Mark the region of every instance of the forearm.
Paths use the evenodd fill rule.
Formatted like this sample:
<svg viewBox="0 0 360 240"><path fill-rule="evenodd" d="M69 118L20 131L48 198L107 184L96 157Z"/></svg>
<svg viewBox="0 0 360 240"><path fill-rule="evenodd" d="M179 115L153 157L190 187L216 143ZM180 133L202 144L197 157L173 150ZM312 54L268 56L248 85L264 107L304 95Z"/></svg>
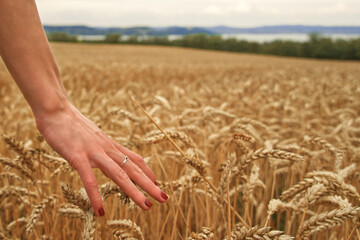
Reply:
<svg viewBox="0 0 360 240"><path fill-rule="evenodd" d="M32 110L35 118L41 118L45 115L63 108L67 100L65 90L60 78L60 75L40 20L34 0L0 0L0 53L6 65Z"/></svg>
<svg viewBox="0 0 360 240"><path fill-rule="evenodd" d="M126 194L144 209L148 210L153 206L143 193L138 190L134 183L135 182L157 200L164 203L168 197L155 184L155 176L142 157L117 143L106 135L92 122L81 114L67 99L64 87L61 81L58 69L52 54L45 34L43 30L34 0L0 0L0 53L9 70L33 111L38 129L48 144L78 172L88 195L94 211L98 216L103 216L105 213L96 178L91 168L98 168L123 189ZM128 159L125 165L124 159Z"/></svg>

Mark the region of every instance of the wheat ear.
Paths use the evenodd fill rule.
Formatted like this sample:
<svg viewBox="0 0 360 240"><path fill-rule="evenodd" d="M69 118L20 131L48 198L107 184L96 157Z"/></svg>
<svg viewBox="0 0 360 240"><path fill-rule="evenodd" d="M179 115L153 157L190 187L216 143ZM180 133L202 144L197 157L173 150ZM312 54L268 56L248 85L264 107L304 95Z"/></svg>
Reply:
<svg viewBox="0 0 360 240"><path fill-rule="evenodd" d="M359 217L360 211L360 207L350 207L343 209L335 209L329 212L325 212L318 215L312 217L303 224L299 229L297 235L297 239L300 238L308 239L308 236L320 231L331 228L342 223L347 219L354 219Z"/></svg>
<svg viewBox="0 0 360 240"><path fill-rule="evenodd" d="M213 228L205 227L201 227L201 231L198 233L192 232L188 238L187 236L187 240L209 240L213 239L214 235L214 230Z"/></svg>
<svg viewBox="0 0 360 240"><path fill-rule="evenodd" d="M117 237L117 236L121 236L124 234L129 233L133 233L132 236L133 234L135 238L138 239L144 240L144 238L140 227L136 225L136 223L130 220L126 219L122 219L120 220L115 220L107 221L107 224L109 228L116 229L113 231L113 235Z"/></svg>
<svg viewBox="0 0 360 240"><path fill-rule="evenodd" d="M33 231L34 229L34 227L40 216L44 208L48 205L57 200L58 196L56 195L50 195L42 200L40 203L34 206L30 216L28 219L26 226L26 235L28 238Z"/></svg>
<svg viewBox="0 0 360 240"><path fill-rule="evenodd" d="M85 220L84 229L82 233L82 240L92 240L94 239L95 229L96 231L96 226L95 215L92 209L91 209L85 213Z"/></svg>

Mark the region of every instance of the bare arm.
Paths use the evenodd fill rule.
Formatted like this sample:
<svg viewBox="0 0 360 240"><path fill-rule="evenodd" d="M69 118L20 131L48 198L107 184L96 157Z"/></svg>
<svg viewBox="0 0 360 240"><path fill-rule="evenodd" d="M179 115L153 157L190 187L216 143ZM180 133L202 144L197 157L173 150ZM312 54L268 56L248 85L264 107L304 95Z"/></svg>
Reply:
<svg viewBox="0 0 360 240"><path fill-rule="evenodd" d="M99 193L96 179L91 168L98 168L123 189L125 193L144 209L150 209L151 204L137 188L131 180L135 182L157 200L161 202L166 201L166 196L155 184L155 177L153 173L140 156L117 143L107 136L92 122L86 118L69 102L54 58L41 23L34 0L0 0L0 54L10 72L31 108L39 131L50 146L60 155L79 173L96 215L103 215L104 211L101 197ZM120 166L126 155L131 160Z"/></svg>
<svg viewBox="0 0 360 240"><path fill-rule="evenodd" d="M43 115L45 110L55 110L60 107L62 107L62 103L66 100L66 95L65 90L61 81L58 69L51 51L45 34L42 27L34 1L8 0L0 0L0 53L14 79L31 107L35 116Z"/></svg>

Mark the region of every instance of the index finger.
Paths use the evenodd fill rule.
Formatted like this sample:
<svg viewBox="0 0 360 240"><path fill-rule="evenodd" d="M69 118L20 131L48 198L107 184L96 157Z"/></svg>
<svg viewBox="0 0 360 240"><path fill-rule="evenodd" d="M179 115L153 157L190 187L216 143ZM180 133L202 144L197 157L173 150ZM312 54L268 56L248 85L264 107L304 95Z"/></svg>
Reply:
<svg viewBox="0 0 360 240"><path fill-rule="evenodd" d="M103 216L106 214L105 213L101 196L98 188L98 184L96 178L88 161L83 161L82 163L77 166L75 170L78 172L83 183L85 189L89 198L91 204L95 213L99 216Z"/></svg>

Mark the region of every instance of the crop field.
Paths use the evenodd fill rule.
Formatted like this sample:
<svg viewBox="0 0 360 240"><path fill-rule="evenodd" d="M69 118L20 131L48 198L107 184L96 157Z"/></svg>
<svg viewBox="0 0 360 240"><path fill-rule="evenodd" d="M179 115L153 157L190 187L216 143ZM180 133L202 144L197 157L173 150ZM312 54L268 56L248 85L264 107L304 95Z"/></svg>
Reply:
<svg viewBox="0 0 360 240"><path fill-rule="evenodd" d="M105 217L99 218L94 215L78 173L52 150L38 133L30 108L1 61L0 64L0 193L0 239L195 239L199 240L236 239L360 239L360 62L323 61L228 53L178 48L144 46L110 45L61 44L51 44L70 100L83 114L94 122L109 136L124 146L141 155L155 174L160 187L170 198L164 203L159 203L144 192L154 204L149 211L142 210L98 169L94 169L105 206ZM167 134L162 133L131 99L132 96ZM177 148L169 141L168 136L175 141Z"/></svg>

